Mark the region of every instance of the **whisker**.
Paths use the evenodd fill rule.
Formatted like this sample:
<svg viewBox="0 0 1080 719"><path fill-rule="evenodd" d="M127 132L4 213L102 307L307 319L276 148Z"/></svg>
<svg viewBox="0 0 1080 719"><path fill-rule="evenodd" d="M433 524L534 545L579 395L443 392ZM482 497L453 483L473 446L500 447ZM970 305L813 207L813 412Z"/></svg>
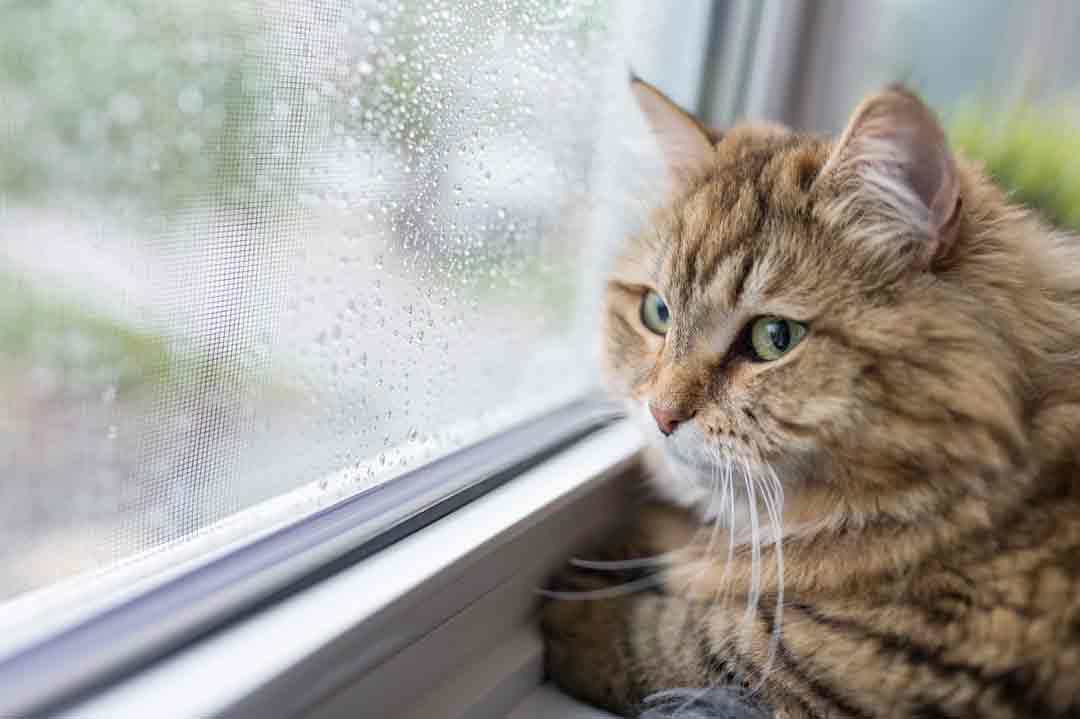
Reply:
<svg viewBox="0 0 1080 719"><path fill-rule="evenodd" d="M711 556L718 533L719 525L719 515L712 517L712 529L709 540L702 558L702 566L694 580L695 583L699 581L708 568L708 560ZM711 449L715 456L714 462L712 464L712 480L709 503L707 506L711 509L713 503L718 501L717 492L719 491L720 479L720 453L718 448L712 447Z"/></svg>
<svg viewBox="0 0 1080 719"><path fill-rule="evenodd" d="M727 551L723 570L717 582L717 586L713 596L713 603L727 603L727 599L733 588L728 586L727 579L732 569L734 562L736 519L736 512L734 474L734 463L732 457L724 455L724 491L727 501L726 506L722 506L722 510L726 515L728 534Z"/></svg>
<svg viewBox="0 0 1080 719"><path fill-rule="evenodd" d="M679 565L668 568L664 573L658 572L620 584L595 590L567 591L536 588L534 591L541 596L555 599L578 600L605 599L624 595L663 584L665 576L678 576L684 573L698 571L698 564L707 560L701 558L684 561Z"/></svg>
<svg viewBox="0 0 1080 719"><path fill-rule="evenodd" d="M775 495L773 509L775 516L773 520L774 526L774 553L776 570L777 598L775 611L774 634L770 641L770 646L766 664L766 670L770 667L778 650L783 617L784 601L783 510L784 496L783 485L774 468L768 464L768 470Z"/></svg>
<svg viewBox="0 0 1080 719"><path fill-rule="evenodd" d="M593 590L573 591L562 591L537 588L535 593L547 598L562 600L598 600L619 597L656 586L662 583L663 579L659 575L655 574L618 585Z"/></svg>
<svg viewBox="0 0 1080 719"><path fill-rule="evenodd" d="M744 459L740 458L744 472L744 483L747 493L747 507L750 524L751 554L751 583L748 596L745 620L748 627L751 627L756 613L759 600L761 581L761 565L759 527L757 501L754 485L748 465Z"/></svg>
<svg viewBox="0 0 1080 719"><path fill-rule="evenodd" d="M711 451L713 479L709 503L706 509L712 514L709 540L704 552L700 558L701 568L694 581L699 581L701 577L712 565L712 554L720 533L720 527L723 520L727 494L731 492L730 473L730 462L718 447L708 447ZM688 689L683 692L669 692L659 693L649 699L657 702L653 708L672 717L682 717L714 687L709 686L701 689ZM731 566L729 550L729 560L724 567L725 577Z"/></svg>
<svg viewBox="0 0 1080 719"><path fill-rule="evenodd" d="M728 511L729 541L724 578L734 561L736 521L736 507L733 465L732 457L726 457L726 476L725 480L728 491L728 500L729 504Z"/></svg>
<svg viewBox="0 0 1080 719"><path fill-rule="evenodd" d="M630 569L649 568L663 568L676 562L678 557L678 551L668 553L639 558L620 560L593 560L574 558L568 560L572 566L600 571L618 571Z"/></svg>
<svg viewBox="0 0 1080 719"><path fill-rule="evenodd" d="M767 654L761 668L761 676L751 691L758 692L763 686L777 654L782 623L783 601L783 538L782 518L783 487L772 465L765 465L766 472L762 475L761 494L769 522L769 527L774 550L774 559L777 576L776 602L773 627L769 640Z"/></svg>
<svg viewBox="0 0 1080 719"><path fill-rule="evenodd" d="M767 640L766 656L750 677L749 695L762 690L778 655L785 597L784 588L783 526L784 486L775 468L766 462L749 462L746 458L725 452L719 447L709 446L712 474L705 521L687 547L655 556L618 560L571 559L569 564L583 569L605 571L652 569L652 573L615 586L580 591L538 590L540 596L560 600L599 600L619 597L660 586L667 580L689 573L693 583L699 582L706 571L721 560L725 563L713 590L713 602L728 602L733 594L743 594L730 577L735 568L735 552L739 545L749 545L750 574L746 594L745 612L733 639L740 638L751 648L755 643L755 625L763 594L764 563L763 544L772 544L772 564L770 569L775 571L775 607L773 629ZM722 677L713 677L706 688L682 690L681 696L675 693L665 696L677 716L694 709L699 701L723 682ZM727 526L727 555L716 556L724 521ZM687 552L696 545L693 555Z"/></svg>

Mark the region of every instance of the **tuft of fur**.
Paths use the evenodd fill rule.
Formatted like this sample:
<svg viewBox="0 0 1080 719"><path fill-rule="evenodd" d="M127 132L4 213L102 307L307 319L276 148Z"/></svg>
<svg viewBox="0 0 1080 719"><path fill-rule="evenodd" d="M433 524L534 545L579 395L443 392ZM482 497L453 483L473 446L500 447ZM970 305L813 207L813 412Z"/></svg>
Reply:
<svg viewBox="0 0 1080 719"><path fill-rule="evenodd" d="M892 87L862 103L838 141L758 125L711 133L650 89L646 113L672 153L672 188L642 233L629 239L609 279L605 310L605 369L611 388L655 439L647 457L649 477L663 501L645 506L608 567L647 567L650 573L625 585L600 562L569 584L588 589L544 607L549 673L576 695L624 713L640 711L647 696L679 687L703 687L714 707L749 692L784 718L1080 717L1080 239L1053 232L1028 211L1015 205L976 167L950 151L932 113L911 93ZM760 316L782 316L807 325L803 342L775 362L754 362L745 349L748 326ZM652 333L640 320L641 299L650 291L661 294L673 318L667 334ZM669 437L655 431L649 405L685 419ZM651 711L677 711L676 694L662 693Z"/></svg>
<svg viewBox="0 0 1080 719"><path fill-rule="evenodd" d="M772 714L755 699L744 691L730 688L715 688L706 690L686 689L675 689L655 694L646 700L647 709L640 715L640 719L771 719Z"/></svg>

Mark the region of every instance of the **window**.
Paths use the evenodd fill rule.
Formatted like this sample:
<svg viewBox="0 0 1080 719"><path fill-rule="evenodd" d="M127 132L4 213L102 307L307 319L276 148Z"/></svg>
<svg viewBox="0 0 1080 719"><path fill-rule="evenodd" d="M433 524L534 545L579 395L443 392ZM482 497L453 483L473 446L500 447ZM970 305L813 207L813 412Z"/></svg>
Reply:
<svg viewBox="0 0 1080 719"><path fill-rule="evenodd" d="M415 466L582 395L595 382L591 361L582 351L591 317L578 311L590 280L584 256L602 198L594 172L612 67L606 32L611 12L599 2L368 2L296 3L106 0L9 4L0 27L0 86L7 108L0 150L0 294L4 498L0 510L6 549L0 562L0 636L9 637L54 597L111 589L110 573L127 583L188 556L246 538L380 484Z"/></svg>
<svg viewBox="0 0 1080 719"><path fill-rule="evenodd" d="M452 494L447 512L480 492L477 483L611 419L592 399L598 379L592 352L600 262L612 243L639 220L641 190L662 179L659 164L625 93L626 47L640 47L637 67L655 77L662 67L682 66L671 92L693 104L709 37L711 2L690 2L686 16L670 18L656 5L618 7L599 0L338 0L321 4L186 0L49 0L8 4L0 13L0 94L7 109L0 130L0 465L3 477L0 519L6 550L0 557L0 685L32 674L33 660L57 674L139 665L149 655L101 622L138 616L169 621L240 582L216 561L256 556L263 570L328 536L347 502L350 522L364 522L367 554L403 535L383 531ZM110 652L65 666L40 657L107 636ZM6 711L46 706L57 694L46 683L7 694ZM454 459L456 450L497 437L483 458ZM626 197L612 179L631 170L636 183ZM307 523L307 538L293 542L283 530Z"/></svg>

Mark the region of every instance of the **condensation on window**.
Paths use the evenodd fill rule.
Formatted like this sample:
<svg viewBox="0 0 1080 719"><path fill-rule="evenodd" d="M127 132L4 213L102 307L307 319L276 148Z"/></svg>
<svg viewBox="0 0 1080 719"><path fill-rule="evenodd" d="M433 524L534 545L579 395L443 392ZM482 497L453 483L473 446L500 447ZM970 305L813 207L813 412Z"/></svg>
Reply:
<svg viewBox="0 0 1080 719"><path fill-rule="evenodd" d="M613 229L599 218L613 190L597 159L608 154L612 88L622 88L627 71L612 30L613 5L599 0L438 0L296 3L193 0L43 0L0 8L0 474L0 602L206 534L236 513L303 487L311 507L365 490L431 458L579 394L595 383L588 288L599 282L594 236Z"/></svg>

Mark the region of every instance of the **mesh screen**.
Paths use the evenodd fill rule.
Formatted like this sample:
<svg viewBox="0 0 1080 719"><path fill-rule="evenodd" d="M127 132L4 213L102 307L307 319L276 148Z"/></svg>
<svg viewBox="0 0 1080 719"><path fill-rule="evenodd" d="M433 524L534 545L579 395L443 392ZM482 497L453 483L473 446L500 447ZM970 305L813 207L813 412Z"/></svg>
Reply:
<svg viewBox="0 0 1080 719"><path fill-rule="evenodd" d="M590 243L607 183L597 169L609 89L624 84L626 71L610 31L611 6L589 0L230 2L211 0L45 0L5 4L0 11L0 408L0 602L218 531L222 520L303 487L309 510L312 490L333 498L364 489L581 391L593 382L586 289L597 273ZM257 511L228 537L260 530Z"/></svg>

